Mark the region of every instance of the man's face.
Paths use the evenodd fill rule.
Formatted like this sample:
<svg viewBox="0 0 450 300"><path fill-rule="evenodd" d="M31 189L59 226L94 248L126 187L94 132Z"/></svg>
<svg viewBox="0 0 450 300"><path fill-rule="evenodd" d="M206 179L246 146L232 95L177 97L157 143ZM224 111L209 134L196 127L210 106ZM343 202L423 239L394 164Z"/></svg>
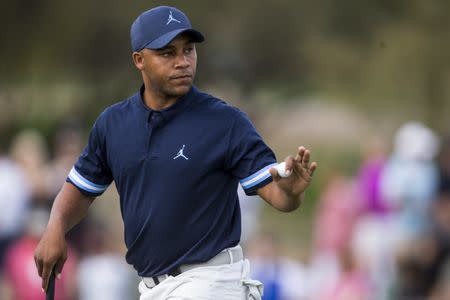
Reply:
<svg viewBox="0 0 450 300"><path fill-rule="evenodd" d="M180 35L164 48L155 50L149 49L143 49L140 53L143 60L139 63L135 62L137 68L141 70L144 77L144 81L149 84L150 89L158 95L166 98L179 97L187 93L192 86L196 70L197 56L195 46L191 41L188 35Z"/></svg>

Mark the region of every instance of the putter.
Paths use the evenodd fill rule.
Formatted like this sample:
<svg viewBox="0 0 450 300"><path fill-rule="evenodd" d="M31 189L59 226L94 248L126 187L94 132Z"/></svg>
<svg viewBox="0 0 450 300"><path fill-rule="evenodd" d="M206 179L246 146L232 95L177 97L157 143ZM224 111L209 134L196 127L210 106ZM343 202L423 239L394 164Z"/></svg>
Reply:
<svg viewBox="0 0 450 300"><path fill-rule="evenodd" d="M53 269L50 275L49 280L48 287L46 293L46 300L54 300L55 288L55 269Z"/></svg>

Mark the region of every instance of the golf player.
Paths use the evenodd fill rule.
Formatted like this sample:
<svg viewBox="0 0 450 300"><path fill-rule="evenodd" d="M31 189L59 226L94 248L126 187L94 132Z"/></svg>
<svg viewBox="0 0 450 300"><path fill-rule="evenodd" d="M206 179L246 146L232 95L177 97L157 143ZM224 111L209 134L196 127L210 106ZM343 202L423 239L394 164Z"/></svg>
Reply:
<svg viewBox="0 0 450 300"><path fill-rule="evenodd" d="M221 100L199 90L193 85L197 61L196 44L204 41L203 35L192 27L186 15L175 7L162 6L143 12L132 24L130 31L133 63L142 75L143 84L134 95L107 108L100 114L92 128L87 145L70 172L53 205L47 228L35 252L35 261L45 291L52 270L60 274L67 256L65 234L85 216L91 203L114 181L120 196L120 204L124 225L124 237L127 248L126 261L133 266L143 280L139 283L140 299L261 299L262 283L249 278L249 263L244 257L240 246L241 220L237 189L239 183L248 195L258 195L277 210L289 212L299 208L317 165L310 161L310 150L300 146L294 155L285 159L287 177L281 177L275 167L277 163L274 153L264 142L244 113Z"/></svg>

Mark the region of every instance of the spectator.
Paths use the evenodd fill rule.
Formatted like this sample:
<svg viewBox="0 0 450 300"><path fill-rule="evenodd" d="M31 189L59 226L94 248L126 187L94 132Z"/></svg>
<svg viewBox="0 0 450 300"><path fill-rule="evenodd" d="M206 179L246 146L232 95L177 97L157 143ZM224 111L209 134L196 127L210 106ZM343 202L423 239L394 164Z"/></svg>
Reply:
<svg viewBox="0 0 450 300"><path fill-rule="evenodd" d="M0 271L3 261L5 251L9 246L22 232L27 217L30 198L30 191L27 180L19 166L0 152L0 229Z"/></svg>
<svg viewBox="0 0 450 300"><path fill-rule="evenodd" d="M387 217L390 211L390 207L384 198L381 192L381 178L386 162L386 146L383 140L377 137L369 138L367 143L363 144L362 151L363 160L356 180L358 188L359 196L362 206L362 213L355 224L350 246L361 269L366 273L373 287L373 299L380 300L388 299L393 277L394 264L390 247L391 243L389 239L391 235L385 235L389 228L386 223Z"/></svg>
<svg viewBox="0 0 450 300"><path fill-rule="evenodd" d="M11 158L19 164L25 174L26 180L29 184L31 189L31 196L33 204L38 205L42 205L50 207L51 201L49 190L47 166L48 154L47 146L43 137L38 131L29 129L21 132L14 139L11 146Z"/></svg>
<svg viewBox="0 0 450 300"><path fill-rule="evenodd" d="M382 194L391 207L388 217L384 220L385 228L390 234L384 239L384 243L390 243L387 247L396 269L396 282L395 286L396 299L422 299L424 291L424 282L419 274L422 269L421 263L417 264L416 258L427 260L425 253L416 253L416 249L433 249L432 243L429 243L429 239L421 239L430 231L431 209L433 200L436 196L438 189L439 174L434 159L439 149L439 139L433 131L422 124L417 122L409 122L400 127L394 136L394 149L387 162L381 176L381 186Z"/></svg>
<svg viewBox="0 0 450 300"><path fill-rule="evenodd" d="M346 248L351 240L355 223L361 211L361 203L356 185L351 179L348 179L341 175L332 175L328 181L320 198L316 218L314 225L314 247L310 271L310 286L313 299L317 299L317 295L322 291L332 287L335 283L339 275L339 256L342 250Z"/></svg>
<svg viewBox="0 0 450 300"><path fill-rule="evenodd" d="M396 235L399 241L407 239L425 231L429 223L430 204L436 196L438 185L438 170L436 165L433 160L438 152L439 146L439 139L432 130L417 122L411 122L404 125L398 130L395 137L394 150L386 165L382 175L381 186L383 195L393 209L394 226L391 232Z"/></svg>
<svg viewBox="0 0 450 300"><path fill-rule="evenodd" d="M330 179L328 184L325 186L323 194L321 196L317 214L314 234L316 254L327 254L336 255L347 246L351 239L354 225L361 211L361 202L359 201L357 189L353 181L339 175L336 175Z"/></svg>
<svg viewBox="0 0 450 300"><path fill-rule="evenodd" d="M334 285L329 289L324 289L319 298L313 298L316 299L322 299L345 300L351 299L354 300L364 300L371 299L371 286L367 276L359 267L358 262L351 249L352 248L346 248L340 251L339 261L340 263L340 274Z"/></svg>
<svg viewBox="0 0 450 300"><path fill-rule="evenodd" d="M389 299L394 279L394 259L392 249L392 236L388 233L390 229L388 221L386 222L387 218L379 214L369 214L363 216L356 222L351 243L352 249L361 269L366 272L373 287L373 299L378 300L385 300Z"/></svg>
<svg viewBox="0 0 450 300"><path fill-rule="evenodd" d="M386 149L382 140L378 138L373 137L364 145L362 150L363 158L362 166L360 168L358 176L356 180L362 203L362 209L364 213L380 215L384 215L388 209L388 206L381 194L380 183L381 174L385 164Z"/></svg>

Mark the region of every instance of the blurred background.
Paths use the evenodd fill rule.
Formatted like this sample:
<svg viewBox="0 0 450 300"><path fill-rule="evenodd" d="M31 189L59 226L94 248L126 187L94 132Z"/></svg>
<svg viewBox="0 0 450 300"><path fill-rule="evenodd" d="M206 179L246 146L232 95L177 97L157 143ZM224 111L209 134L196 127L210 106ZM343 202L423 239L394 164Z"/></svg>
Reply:
<svg viewBox="0 0 450 300"><path fill-rule="evenodd" d="M302 208L290 214L278 213L256 197L247 197L240 191L243 214L243 244L253 264L253 274L266 285L264 299L329 300L382 299L450 299L450 126L450 2L446 0L327 0L305 1L270 0L224 1L110 1L2 0L0 4L0 201L0 299L44 299L33 260L33 251L45 227L53 200L86 142L89 131L95 119L104 108L133 94L141 84L140 76L132 64L129 37L130 25L141 12L157 5L175 5L189 16L194 26L205 34L206 42L198 46L197 86L244 110L281 161L302 145L309 147L319 167ZM69 234L70 256L57 287L57 299L137 299L137 275L125 262L122 224L118 197L113 185L103 196L95 201L87 218Z"/></svg>

